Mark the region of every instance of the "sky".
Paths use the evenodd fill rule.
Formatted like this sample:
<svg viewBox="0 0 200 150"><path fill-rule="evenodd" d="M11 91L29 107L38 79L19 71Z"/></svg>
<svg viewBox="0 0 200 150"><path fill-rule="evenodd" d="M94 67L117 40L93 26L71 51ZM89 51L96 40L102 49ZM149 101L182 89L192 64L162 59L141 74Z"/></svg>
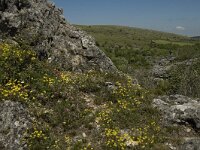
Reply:
<svg viewBox="0 0 200 150"><path fill-rule="evenodd" d="M52 0L58 7L63 8L65 17L68 21L73 24L94 25L118 25L143 28L149 29L180 34L191 36L200 36L200 0Z"/></svg>

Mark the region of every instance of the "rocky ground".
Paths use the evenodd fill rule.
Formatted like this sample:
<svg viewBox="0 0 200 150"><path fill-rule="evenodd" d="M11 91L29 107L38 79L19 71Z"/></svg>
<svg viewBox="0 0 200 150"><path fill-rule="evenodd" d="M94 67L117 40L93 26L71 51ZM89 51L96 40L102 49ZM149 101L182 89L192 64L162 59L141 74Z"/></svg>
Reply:
<svg viewBox="0 0 200 150"><path fill-rule="evenodd" d="M20 46L21 47L33 49L36 53L40 61L45 60L52 65L56 65L61 69L54 71L58 74L60 70L64 70L82 73L92 70L117 74L120 73L112 62L95 44L94 39L83 31L70 25L63 16L63 10L57 8L54 4L44 0L0 0L0 37L1 43L5 42ZM179 128L176 133L170 133L176 138L181 141L179 145L172 143L164 143L170 150L200 150L200 99L187 97L185 96L175 94L177 95L170 95L160 96L154 99L152 105L161 112L163 125L167 127L172 127ZM26 105L20 102L1 99L0 106L0 149L4 149L13 150L18 149L20 150L28 148L26 144L21 138L25 128L26 130L35 119L27 112ZM175 58L171 57L169 58L164 58L156 62L151 72L152 77L154 81L166 80L169 76L168 71L173 67L180 64L191 65L197 60L193 59L181 62L174 62ZM120 85L116 85L112 82L108 81L106 82L100 82L90 89L93 90L105 90L101 96L107 92L111 92L119 89L120 96L125 97L123 91L127 92L127 97L135 92L129 93ZM89 108L93 109L92 113L94 114L97 110L103 109L107 110L101 114L110 117L105 113L109 113L115 109L114 105L110 108L105 109L106 105L103 104L99 106L94 103L95 95L86 93L81 95ZM127 82L130 87L138 86L136 91L142 88L131 80ZM118 99L120 105L116 108L121 107L125 110L129 104L123 103ZM81 85L82 79L80 80L77 76L77 82L74 86ZM128 144L133 146L138 145L138 142L132 141ZM127 130L120 130L120 135L126 135ZM104 77L95 78L94 84ZM44 99L43 95L38 95L39 99L44 103L41 99ZM56 92L58 99L63 96ZM94 75L87 80L85 82L91 81L91 80ZM132 112L136 111L131 108L128 111ZM83 133L82 136L85 138L87 134ZM118 122L115 117L113 122ZM72 106L78 108L78 104ZM124 137L126 141L130 137ZM88 78L87 74L84 78ZM51 81L49 77L48 82Z"/></svg>

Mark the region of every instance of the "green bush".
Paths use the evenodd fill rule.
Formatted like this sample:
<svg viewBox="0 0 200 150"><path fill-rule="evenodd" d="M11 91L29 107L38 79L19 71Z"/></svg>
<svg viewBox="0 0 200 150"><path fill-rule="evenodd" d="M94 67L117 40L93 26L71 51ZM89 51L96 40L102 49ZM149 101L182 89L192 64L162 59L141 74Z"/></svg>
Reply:
<svg viewBox="0 0 200 150"><path fill-rule="evenodd" d="M173 94L177 93L180 94L188 96L196 97L200 97L200 61L199 59L191 65L188 65L188 66L184 64L182 65L180 65L171 70L170 75L171 76L169 80L170 86L170 93Z"/></svg>

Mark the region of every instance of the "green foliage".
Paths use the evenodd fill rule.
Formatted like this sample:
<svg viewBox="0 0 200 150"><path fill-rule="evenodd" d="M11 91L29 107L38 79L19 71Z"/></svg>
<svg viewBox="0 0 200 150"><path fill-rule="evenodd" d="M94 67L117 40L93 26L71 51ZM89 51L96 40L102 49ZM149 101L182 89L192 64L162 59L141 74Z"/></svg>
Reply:
<svg viewBox="0 0 200 150"><path fill-rule="evenodd" d="M170 89L170 93L180 93L180 94L189 96L194 97L200 97L200 61L199 59L191 65L188 66L184 64L185 65L180 65L176 67L173 69L172 70L170 74L171 74L171 77L169 81Z"/></svg>

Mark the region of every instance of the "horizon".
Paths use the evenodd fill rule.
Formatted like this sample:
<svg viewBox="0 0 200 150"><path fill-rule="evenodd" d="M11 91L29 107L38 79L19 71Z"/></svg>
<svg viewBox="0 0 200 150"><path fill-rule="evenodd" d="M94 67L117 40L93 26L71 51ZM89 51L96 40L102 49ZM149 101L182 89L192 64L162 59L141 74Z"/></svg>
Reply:
<svg viewBox="0 0 200 150"><path fill-rule="evenodd" d="M147 0L128 0L124 1L116 0L108 0L110 1L103 0L99 1L95 0L89 0L85 1L77 0L70 1L56 0L50 0L53 2L60 8L64 9L64 15L67 20L72 24L85 25L112 25L133 27L153 30L165 32L178 34L188 36L200 36L200 11L199 7L200 5L200 1L196 0L160 0L155 0L151 1Z"/></svg>

